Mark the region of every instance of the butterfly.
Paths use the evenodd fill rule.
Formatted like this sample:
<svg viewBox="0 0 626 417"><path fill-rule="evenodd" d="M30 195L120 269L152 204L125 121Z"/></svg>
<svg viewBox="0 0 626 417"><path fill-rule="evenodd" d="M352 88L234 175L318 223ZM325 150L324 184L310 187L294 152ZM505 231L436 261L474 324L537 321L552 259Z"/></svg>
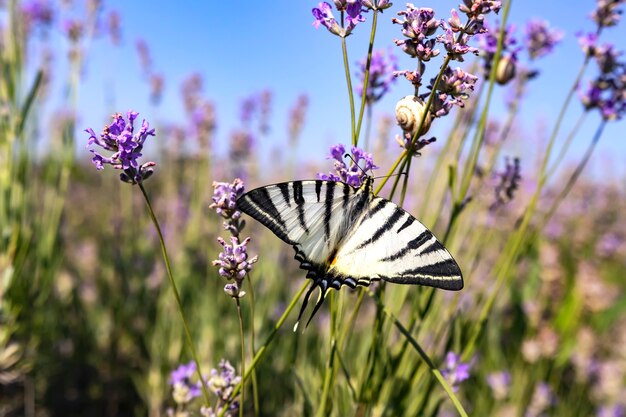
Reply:
<svg viewBox="0 0 626 417"><path fill-rule="evenodd" d="M316 180L285 182L261 187L245 193L236 202L238 209L252 217L267 227L278 237L295 248L295 258L313 282L305 296L294 331L298 324L314 289L320 287L318 300L308 321L307 326L321 306L328 291L332 289L338 290L344 285L353 288L357 286L369 286L371 282L381 280L402 284L416 284L457 291L463 288L462 274L459 266L448 251L427 228L410 214L390 200L376 196L373 191L373 178L367 175L359 188L341 182L322 180Z"/></svg>

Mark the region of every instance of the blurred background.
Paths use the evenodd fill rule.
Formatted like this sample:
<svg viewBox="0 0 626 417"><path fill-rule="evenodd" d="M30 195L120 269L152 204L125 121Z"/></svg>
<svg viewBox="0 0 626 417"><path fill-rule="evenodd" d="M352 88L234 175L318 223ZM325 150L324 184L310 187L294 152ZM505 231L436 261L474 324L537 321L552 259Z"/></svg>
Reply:
<svg viewBox="0 0 626 417"><path fill-rule="evenodd" d="M2 2L0 18L2 61L0 161L0 416L200 415L200 398L180 403L173 397L171 372L190 358L155 233L138 187L118 181L119 173L108 166L99 173L90 162L87 127L99 133L114 113L138 112L157 132L143 147L144 159L157 162L154 175L145 184L162 227L205 375L225 358L241 372L239 325L233 301L222 292L225 281L212 264L222 249L215 237L227 236L220 216L211 209L214 182L243 178L247 189L273 182L315 178L317 173L333 171L328 146L351 143L349 100L340 38L313 24L315 2L152 2L35 0ZM547 415L624 416L626 404L626 282L626 207L624 122L589 105L588 82L598 79L600 54L581 49L579 38L600 31L597 45L613 44L623 103L625 22L603 26L589 16L600 7L621 7L621 1L542 2L512 1L506 22L515 40L502 55L516 53L516 75L489 90L485 42L477 37L469 43L481 52L454 63L479 77L464 106L436 119L425 137L437 137L405 168L406 180L391 180L379 194L400 203L444 241L463 269L467 288L457 294L400 286L374 287L444 373L469 415L534 416ZM448 397L378 305L362 292L343 289L304 333L292 333L293 314L271 344L241 405L245 415L343 415L376 416L457 415ZM248 252L260 257L249 277L254 296L242 299L249 362L305 280L290 248L250 219L243 235L252 237ZM398 2L379 14L374 49L397 59L380 76L385 80L383 96L367 103L359 146L372 154L380 176L387 174L403 150L395 113L396 102L415 91L405 77L390 78L389 70L415 70L415 61L393 43L404 35L392 20L407 4ZM361 62L367 56L372 10L346 39L353 88L362 82ZM529 54L526 25L535 18L547 22L555 42L540 58ZM432 7L437 19L448 19L457 1L429 1L415 7ZM446 49L428 64L421 93L438 72ZM336 332L355 324L339 350L330 347ZM485 17L496 32L504 14ZM358 113L361 94L354 94Z"/></svg>

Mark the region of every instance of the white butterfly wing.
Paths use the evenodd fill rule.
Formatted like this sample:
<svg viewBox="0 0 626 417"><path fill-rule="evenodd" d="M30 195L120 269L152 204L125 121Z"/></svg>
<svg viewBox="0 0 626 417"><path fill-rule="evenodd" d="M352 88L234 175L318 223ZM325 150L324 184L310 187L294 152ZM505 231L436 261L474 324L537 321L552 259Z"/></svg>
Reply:
<svg viewBox="0 0 626 417"><path fill-rule="evenodd" d="M345 212L357 190L353 187L339 182L317 180L315 181L297 181L276 184L258 188L247 193L238 199L237 205L240 210L261 222L285 242L294 246L297 252L296 258L303 264L304 269L309 269L306 264L318 267L326 263L328 259L336 250L344 230L347 226Z"/></svg>
<svg viewBox="0 0 626 417"><path fill-rule="evenodd" d="M462 274L457 264L450 254L429 230L411 215L392 202L376 196L371 201L367 209L342 242L336 256L336 261L329 270L330 274L342 277L352 277L359 284L367 285L370 280L384 280L396 283L426 285L449 290L460 290L463 286Z"/></svg>

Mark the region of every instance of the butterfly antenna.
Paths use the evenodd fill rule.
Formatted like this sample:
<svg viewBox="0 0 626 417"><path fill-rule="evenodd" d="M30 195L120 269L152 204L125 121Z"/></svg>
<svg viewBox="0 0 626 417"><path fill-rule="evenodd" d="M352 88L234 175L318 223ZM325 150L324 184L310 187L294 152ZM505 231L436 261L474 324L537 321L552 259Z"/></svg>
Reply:
<svg viewBox="0 0 626 417"><path fill-rule="evenodd" d="M347 158L351 159L354 164L355 165L362 171L365 176L369 176L365 170L359 165L358 164L354 158L350 154L346 153L344 156L344 158L349 157Z"/></svg>
<svg viewBox="0 0 626 417"><path fill-rule="evenodd" d="M317 286L315 282L314 282L310 287L306 294L302 305L299 313L298 318L294 326L293 331L296 332L300 321L303 314L307 306L310 297L312 292ZM308 323L307 321L307 325L308 327Z"/></svg>

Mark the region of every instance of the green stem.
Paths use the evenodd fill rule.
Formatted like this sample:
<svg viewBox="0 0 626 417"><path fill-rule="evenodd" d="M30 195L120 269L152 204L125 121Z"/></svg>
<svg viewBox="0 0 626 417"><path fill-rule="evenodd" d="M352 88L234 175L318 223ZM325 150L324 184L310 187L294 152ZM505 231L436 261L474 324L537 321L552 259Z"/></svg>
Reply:
<svg viewBox="0 0 626 417"><path fill-rule="evenodd" d="M427 365L434 376L447 394L460 416L465 417L469 416L462 405L450 386L441 373L426 353L412 336L410 333L395 316L391 311L387 309L380 298L376 296L376 294L368 288L365 289L381 309L390 319L406 339L417 352Z"/></svg>
<svg viewBox="0 0 626 417"><path fill-rule="evenodd" d="M378 10L374 10L370 35L370 38L366 63L362 95L357 127L353 137L353 145L357 145L360 134L361 126L366 105L367 89L369 85L369 81L371 60L373 49L377 24Z"/></svg>
<svg viewBox="0 0 626 417"><path fill-rule="evenodd" d="M342 37L341 40L342 44L342 48L344 67L346 78L350 106L351 122L351 130L352 144L356 147L355 124L355 108L354 103L353 90L351 80L348 57L346 41L345 37Z"/></svg>
<svg viewBox="0 0 626 417"><path fill-rule="evenodd" d="M182 303L172 271L160 225L157 219L146 191L141 182L138 185L146 202L150 216L157 232L166 269L169 280L172 287L178 308L182 321L184 330L186 337L189 350L196 365L196 372L201 382L203 394L206 406L210 406L210 400L207 385L202 373L200 363L194 346L193 341L184 312Z"/></svg>
<svg viewBox="0 0 626 417"><path fill-rule="evenodd" d="M250 365L243 376L241 381L234 387L230 400L231 402L235 398L242 388L242 384L249 378L251 374L256 368L261 359L265 354L270 344L273 340L279 329L280 329L302 295L308 286L308 281L306 281L287 307L264 342L256 353ZM219 417L223 417L227 411L229 403L224 406L222 411L219 415Z"/></svg>
<svg viewBox="0 0 626 417"><path fill-rule="evenodd" d="M484 140L484 135L489 108L494 87L497 68L501 56L506 25L512 1L509 1L505 3L498 39L498 46L494 57L489 79L489 84L486 97L478 127L477 127L471 147L469 159L464 171L464 175L462 179L459 192L457 196L457 204L461 203L465 200L471 181L474 176L475 169L480 151ZM453 223L457 216L452 216L450 222Z"/></svg>
<svg viewBox="0 0 626 417"><path fill-rule="evenodd" d="M559 166L568 150L575 136L578 132L588 113L587 112L583 112L577 121L575 126L571 130L557 157L549 168L546 174L546 179L548 179L552 176Z"/></svg>
<svg viewBox="0 0 626 417"><path fill-rule="evenodd" d="M255 318L255 298L254 287L251 281L251 275L250 273L247 275L248 279L248 286L250 297L250 326L251 350L253 355L256 354L254 316ZM254 415L258 417L260 410L258 392L258 382L257 377L256 370L253 370L251 378L252 380L253 400L254 408Z"/></svg>
<svg viewBox="0 0 626 417"><path fill-rule="evenodd" d="M241 374L244 375L245 373L245 343L243 323L243 319L240 302L240 298L236 298L236 303L238 315L239 323L239 329L241 344ZM243 417L243 411L245 400L245 381L242 380L241 397L239 411L239 417Z"/></svg>
<svg viewBox="0 0 626 417"><path fill-rule="evenodd" d="M607 121L602 121L595 133L583 157L569 178L566 184L552 204L544 218L541 225L545 226L555 213L561 203L569 193L587 164L601 136ZM539 228L543 231L543 226Z"/></svg>

